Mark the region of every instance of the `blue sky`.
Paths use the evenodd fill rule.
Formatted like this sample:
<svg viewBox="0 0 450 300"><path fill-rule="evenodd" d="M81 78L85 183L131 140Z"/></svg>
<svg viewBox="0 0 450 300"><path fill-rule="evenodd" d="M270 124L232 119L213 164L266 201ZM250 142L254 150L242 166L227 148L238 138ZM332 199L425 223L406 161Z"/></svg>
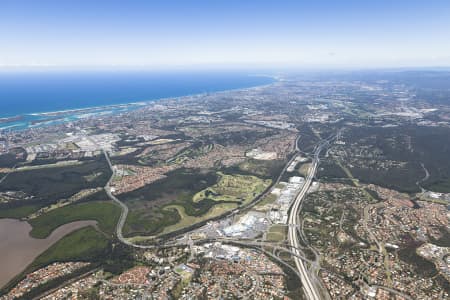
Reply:
<svg viewBox="0 0 450 300"><path fill-rule="evenodd" d="M151 68L196 67L359 67L446 66L450 66L450 1L385 0L363 1L336 0L256 1L215 0L155 1L76 0L68 1L28 0L0 0L0 66L59 66L75 67L98 66L142 66Z"/></svg>

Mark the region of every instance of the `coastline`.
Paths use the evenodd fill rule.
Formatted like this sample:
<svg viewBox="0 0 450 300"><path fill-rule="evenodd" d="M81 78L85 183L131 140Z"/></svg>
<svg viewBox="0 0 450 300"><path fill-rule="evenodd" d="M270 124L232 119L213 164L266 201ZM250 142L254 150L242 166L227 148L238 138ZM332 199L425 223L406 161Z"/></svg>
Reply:
<svg viewBox="0 0 450 300"><path fill-rule="evenodd" d="M244 87L231 88L231 89L216 90L211 92L203 92L174 96L163 97L146 100L121 103L108 105L104 105L84 107L63 110L47 111L19 114L17 115L0 116L0 120L4 120L0 125L0 133L6 131L18 131L47 126L78 120L96 115L112 115L137 109L151 104L157 102L162 102L168 100L180 101L184 98L194 97L198 97L204 94L229 92L238 91L244 91L250 89L267 87L281 80L279 77L267 75L248 75L248 76L271 79L271 82ZM7 120L14 120L10 122Z"/></svg>

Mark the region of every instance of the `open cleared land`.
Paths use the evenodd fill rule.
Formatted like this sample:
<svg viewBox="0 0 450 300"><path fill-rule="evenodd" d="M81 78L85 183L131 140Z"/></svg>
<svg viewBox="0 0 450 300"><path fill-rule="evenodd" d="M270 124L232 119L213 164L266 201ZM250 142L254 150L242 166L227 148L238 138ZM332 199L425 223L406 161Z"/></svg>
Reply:
<svg viewBox="0 0 450 300"><path fill-rule="evenodd" d="M249 174L264 178L275 179L280 173L286 162L278 160L265 161L259 160L249 159L237 166L237 172L240 172L244 174Z"/></svg>
<svg viewBox="0 0 450 300"><path fill-rule="evenodd" d="M305 164L301 164L298 170L298 172L301 174L299 175L305 176L307 175L311 166L311 163L303 163Z"/></svg>
<svg viewBox="0 0 450 300"><path fill-rule="evenodd" d="M233 203L222 203L215 205L204 214L198 217L194 216L187 215L184 209L184 207L176 205L170 205L165 207L166 210L174 210L178 213L180 217L180 221L173 225L164 228L163 234L167 233L187 227L192 225L221 215L238 207L238 205Z"/></svg>
<svg viewBox="0 0 450 300"><path fill-rule="evenodd" d="M266 240L271 241L277 242L281 242L286 240L287 232L287 227L283 225L272 225L269 229L266 236Z"/></svg>
<svg viewBox="0 0 450 300"><path fill-rule="evenodd" d="M273 194L267 194L262 198L261 202L260 200L256 206L257 207L263 207L267 205L272 204L277 200L277 196Z"/></svg>
<svg viewBox="0 0 450 300"><path fill-rule="evenodd" d="M193 201L197 203L206 199L210 199L216 201L233 201L238 202L244 205L247 204L260 194L271 184L271 180L263 180L255 176L228 174L218 173L219 179L218 183L194 195Z"/></svg>

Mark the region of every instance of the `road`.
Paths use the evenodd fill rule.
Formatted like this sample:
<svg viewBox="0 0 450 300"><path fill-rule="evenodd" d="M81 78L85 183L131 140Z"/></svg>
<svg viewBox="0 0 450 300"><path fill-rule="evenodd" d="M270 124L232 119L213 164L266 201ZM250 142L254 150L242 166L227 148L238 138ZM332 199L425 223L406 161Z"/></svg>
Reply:
<svg viewBox="0 0 450 300"><path fill-rule="evenodd" d="M7 172L0 180L0 185L8 176L17 166L18 165L14 165L10 170L10 171Z"/></svg>
<svg viewBox="0 0 450 300"><path fill-rule="evenodd" d="M121 213L118 221L116 227L116 235L119 240L123 243L128 245L132 247L145 249L154 248L157 246L149 245L143 245L135 244L124 238L123 233L123 228L126 221L129 210L125 204L112 194L110 185L115 176L116 170L113 166L109 156L106 150L102 150L102 151L112 173L110 178L104 188L109 198L116 203L121 207ZM285 166L276 181L272 186L278 183L289 165L295 159L296 155L294 155ZM239 213L244 209L248 209L258 203L258 201L255 201L248 206L240 209L231 214L230 216ZM299 137L298 136L295 143L295 147L297 148L297 145ZM269 189L266 193L270 193ZM260 199L264 198L261 195Z"/></svg>
<svg viewBox="0 0 450 300"><path fill-rule="evenodd" d="M324 141L317 146L315 151L313 160L308 175L305 179L305 182L291 206L289 213L288 224L290 225L288 228L288 241L291 247L291 251L295 254L293 257L294 261L299 273L304 290L307 299L321 299L319 289L315 281L308 270L304 261L300 257L303 255L299 249L301 246L299 242L299 237L297 227L299 224L298 216L302 207L302 203L308 190L311 185L316 173L319 162L319 155L322 150L329 145L329 143L334 137Z"/></svg>
<svg viewBox="0 0 450 300"><path fill-rule="evenodd" d="M425 176L420 180L416 182L416 185L420 188L422 193L426 192L426 189L423 188L421 184L421 183L425 182L429 179L430 175L428 170L426 169L424 164L422 163L421 162L421 167L422 167L425 173Z"/></svg>
<svg viewBox="0 0 450 300"><path fill-rule="evenodd" d="M314 158L304 184L300 190L290 209L288 223L290 225L288 228L288 242L290 246L292 255L300 278L307 298L316 300L321 298L319 290L319 285L316 280L312 278L311 274L307 269L305 262L302 258L303 254L300 249L298 230L299 222L298 216L302 206L302 202L315 176L319 162L319 155L324 148L328 146L331 139L327 139L318 145L314 153ZM121 208L121 214L116 226L116 234L118 239L123 243L136 248L153 248L156 246L147 246L134 244L123 237L123 228L129 211L127 206L112 194L110 185L115 175L116 171L111 162L108 154L106 150L103 150L103 153L112 173L111 177L104 188L109 198L118 204ZM296 143L296 149L298 152L298 137ZM288 166L290 162L286 165Z"/></svg>
<svg viewBox="0 0 450 300"><path fill-rule="evenodd" d="M230 213L225 214L221 219L226 218L232 218L237 215L241 214L246 211L248 211L255 206L268 195L272 192L272 188L279 183L286 172L287 169L295 159L300 153L300 150L298 146L299 141L301 136L299 134L295 141L292 158L286 163L276 180L267 188L265 192L256 197L259 199L253 201L247 205L234 210ZM182 234L175 237L175 238L179 238L185 236L185 233Z"/></svg>
<svg viewBox="0 0 450 300"><path fill-rule="evenodd" d="M412 300L413 298L406 294L401 292L398 290L384 286L376 285L374 285L370 286L378 289L382 289L394 294L399 295L399 296L404 298L408 300Z"/></svg>
<svg viewBox="0 0 450 300"><path fill-rule="evenodd" d="M111 176L104 188L109 198L118 204L121 208L121 214L117 223L116 228L116 235L119 240L123 243L136 248L140 248L145 249L153 248L156 246L150 245L147 246L135 244L129 241L123 237L123 229L129 210L127 206L116 197L112 194L110 185L115 175L116 171L111 162L108 153L103 149L103 153L112 172Z"/></svg>
<svg viewBox="0 0 450 300"><path fill-rule="evenodd" d="M79 280L85 278L101 269L101 267L97 267L87 272L75 277L63 282L55 287L40 294L32 299L32 300L36 300L41 299L64 287L66 287Z"/></svg>

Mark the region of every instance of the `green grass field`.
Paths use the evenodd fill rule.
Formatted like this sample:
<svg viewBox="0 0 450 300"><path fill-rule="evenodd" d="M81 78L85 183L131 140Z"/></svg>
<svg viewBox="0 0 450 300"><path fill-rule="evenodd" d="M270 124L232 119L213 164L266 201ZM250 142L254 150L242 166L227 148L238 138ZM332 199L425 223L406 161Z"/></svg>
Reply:
<svg viewBox="0 0 450 300"><path fill-rule="evenodd" d="M269 241L279 242L282 241L286 240L287 232L287 227L282 225L272 225L269 229L266 239Z"/></svg>
<svg viewBox="0 0 450 300"><path fill-rule="evenodd" d="M257 176L265 178L270 178L274 180L280 173L284 166L285 162L281 160L277 160L265 161L259 160L249 159L242 163L238 166L238 170L247 174L251 174Z"/></svg>
<svg viewBox="0 0 450 300"><path fill-rule="evenodd" d="M255 176L245 175L239 175L235 174L231 175L220 173L218 173L220 179L217 183L201 191L194 195L193 201L197 203L206 199L210 199L216 201L231 201L239 202L243 204L246 204L250 202L257 196L263 192L271 183L270 179L263 180Z"/></svg>
<svg viewBox="0 0 450 300"><path fill-rule="evenodd" d="M268 194L255 206L259 208L260 208L265 206L266 205L274 203L277 199L277 196L274 194Z"/></svg>
<svg viewBox="0 0 450 300"><path fill-rule="evenodd" d="M298 170L299 174L305 177L308 175L310 168L313 165L310 163L304 163L302 164L301 164Z"/></svg>
<svg viewBox="0 0 450 300"><path fill-rule="evenodd" d="M98 222L98 225L101 230L109 234L113 234L117 221L120 215L120 208L111 202L103 201L97 201L95 202L81 203L79 204L71 205L56 209L29 221L33 228L30 234L32 237L39 238L45 238L50 235L53 230L64 224L76 221L85 220L94 220Z"/></svg>
<svg viewBox="0 0 450 300"><path fill-rule="evenodd" d="M94 260L106 253L109 246L109 241L103 234L97 231L92 227L89 226L75 231L64 237L44 252L32 263L32 267L36 268L47 265L54 262L75 261L87 261Z"/></svg>
<svg viewBox="0 0 450 300"><path fill-rule="evenodd" d="M166 210L176 210L181 217L179 222L170 226L165 227L162 234L164 234L184 228L195 224L223 214L236 208L237 208L237 204L231 203L220 203L213 206L208 212L201 216L195 217L197 216L191 216L186 214L183 206L177 205L170 205L163 208Z"/></svg>

